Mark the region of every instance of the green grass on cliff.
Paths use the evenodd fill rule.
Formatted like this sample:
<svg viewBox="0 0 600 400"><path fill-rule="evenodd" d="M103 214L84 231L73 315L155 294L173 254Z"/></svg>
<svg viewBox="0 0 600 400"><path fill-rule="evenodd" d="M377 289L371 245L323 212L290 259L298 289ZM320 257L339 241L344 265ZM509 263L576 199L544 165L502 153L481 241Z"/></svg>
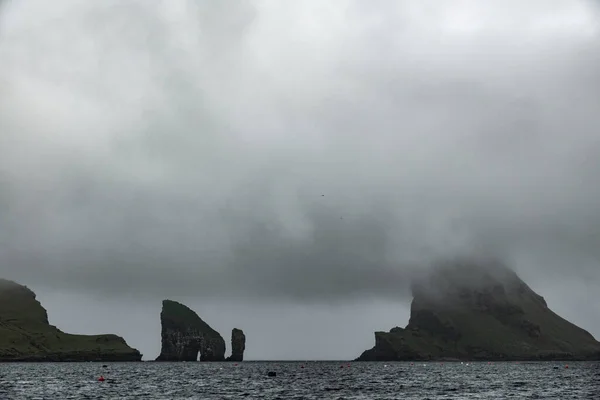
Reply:
<svg viewBox="0 0 600 400"><path fill-rule="evenodd" d="M600 359L600 344L591 334L562 318L549 309L543 298L534 292L512 271L494 271L488 275L485 269L465 270L456 268L434 276L431 285L418 287L411 308L411 319L406 329L394 329L390 332L376 332L376 347L363 353L363 359L397 360L450 358L461 359L527 359L532 360L555 359ZM505 274L499 278L496 273Z"/></svg>
<svg viewBox="0 0 600 400"><path fill-rule="evenodd" d="M136 358L137 351L128 346L124 339L116 335L80 335L68 334L49 324L46 311L36 299L34 293L26 287L10 281L0 279L0 360L23 359L42 359L46 357L59 360L64 359L119 359Z"/></svg>
<svg viewBox="0 0 600 400"><path fill-rule="evenodd" d="M548 315L551 311L543 312L539 311L535 313L526 313L527 318L542 327L541 337L533 338L524 331L513 325L504 323L490 315L484 313L462 312L458 311L443 314L443 318L451 320L453 324L460 327L461 337L455 341L445 341L439 336L425 332L414 333L409 330L405 330L401 333L384 333L385 338L395 349L407 348L424 355L428 355L433 358L448 357L462 358L466 355L481 359L512 358L516 359L520 358L529 359L543 358L547 355L571 354L575 356L589 354L600 351L600 346L593 338L561 318L555 315Z"/></svg>
<svg viewBox="0 0 600 400"><path fill-rule="evenodd" d="M86 354L90 356L112 354L116 356L132 354L132 349L116 335L78 335L66 334L51 326L44 329L37 328L34 330L0 322L0 358L4 359L11 358L36 358L48 355L60 355L76 357Z"/></svg>

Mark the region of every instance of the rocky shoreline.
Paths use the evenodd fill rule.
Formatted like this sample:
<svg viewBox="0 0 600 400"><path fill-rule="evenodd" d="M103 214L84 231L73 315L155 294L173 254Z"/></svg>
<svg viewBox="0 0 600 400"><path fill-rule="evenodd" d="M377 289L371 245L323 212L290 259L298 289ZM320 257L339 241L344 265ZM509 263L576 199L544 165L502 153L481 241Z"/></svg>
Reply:
<svg viewBox="0 0 600 400"><path fill-rule="evenodd" d="M44 356L28 356L13 358L4 358L0 359L0 362L6 363L15 362L15 363L22 362L142 362L141 358L135 353L120 355L85 353L73 353L69 354L61 353L57 353L53 354L49 354Z"/></svg>

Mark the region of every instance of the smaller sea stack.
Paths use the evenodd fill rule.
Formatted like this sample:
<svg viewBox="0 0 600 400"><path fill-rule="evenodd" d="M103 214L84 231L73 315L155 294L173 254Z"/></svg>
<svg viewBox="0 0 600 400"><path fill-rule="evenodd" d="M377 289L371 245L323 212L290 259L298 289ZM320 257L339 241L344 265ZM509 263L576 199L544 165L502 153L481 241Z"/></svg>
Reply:
<svg viewBox="0 0 600 400"><path fill-rule="evenodd" d="M241 329L235 328L232 331L231 340L232 352L231 356L227 358L227 361L234 361L239 362L243 361L243 356L245 349L245 344L246 340L245 335Z"/></svg>

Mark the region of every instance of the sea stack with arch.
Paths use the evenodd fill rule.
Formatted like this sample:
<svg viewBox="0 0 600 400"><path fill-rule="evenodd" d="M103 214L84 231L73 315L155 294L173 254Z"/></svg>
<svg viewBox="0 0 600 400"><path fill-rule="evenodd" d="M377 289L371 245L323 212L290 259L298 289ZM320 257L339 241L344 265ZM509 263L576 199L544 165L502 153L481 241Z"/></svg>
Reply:
<svg viewBox="0 0 600 400"><path fill-rule="evenodd" d="M178 302L170 300L164 300L162 304L161 319L161 352L156 361L197 361L200 353L200 361L225 361L225 342L219 333L213 329L198 316L193 310Z"/></svg>
<svg viewBox="0 0 600 400"><path fill-rule="evenodd" d="M198 316L193 310L178 302L171 300L163 300L160 317L161 321L161 352L155 361L226 361L225 357L226 345L222 336ZM242 360L245 343L245 337L240 329L234 329L234 335L237 339L232 354L237 362ZM237 345L240 338L240 332L243 339L241 347ZM228 360L233 360L231 356Z"/></svg>

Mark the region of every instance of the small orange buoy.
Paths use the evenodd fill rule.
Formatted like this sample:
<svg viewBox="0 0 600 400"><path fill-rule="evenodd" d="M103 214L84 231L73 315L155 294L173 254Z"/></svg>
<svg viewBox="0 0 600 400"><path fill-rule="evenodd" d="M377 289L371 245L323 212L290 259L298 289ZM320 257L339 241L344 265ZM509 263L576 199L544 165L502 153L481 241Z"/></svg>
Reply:
<svg viewBox="0 0 600 400"><path fill-rule="evenodd" d="M98 379L99 382L104 382L105 380L106 379L102 376L101 375Z"/></svg>

